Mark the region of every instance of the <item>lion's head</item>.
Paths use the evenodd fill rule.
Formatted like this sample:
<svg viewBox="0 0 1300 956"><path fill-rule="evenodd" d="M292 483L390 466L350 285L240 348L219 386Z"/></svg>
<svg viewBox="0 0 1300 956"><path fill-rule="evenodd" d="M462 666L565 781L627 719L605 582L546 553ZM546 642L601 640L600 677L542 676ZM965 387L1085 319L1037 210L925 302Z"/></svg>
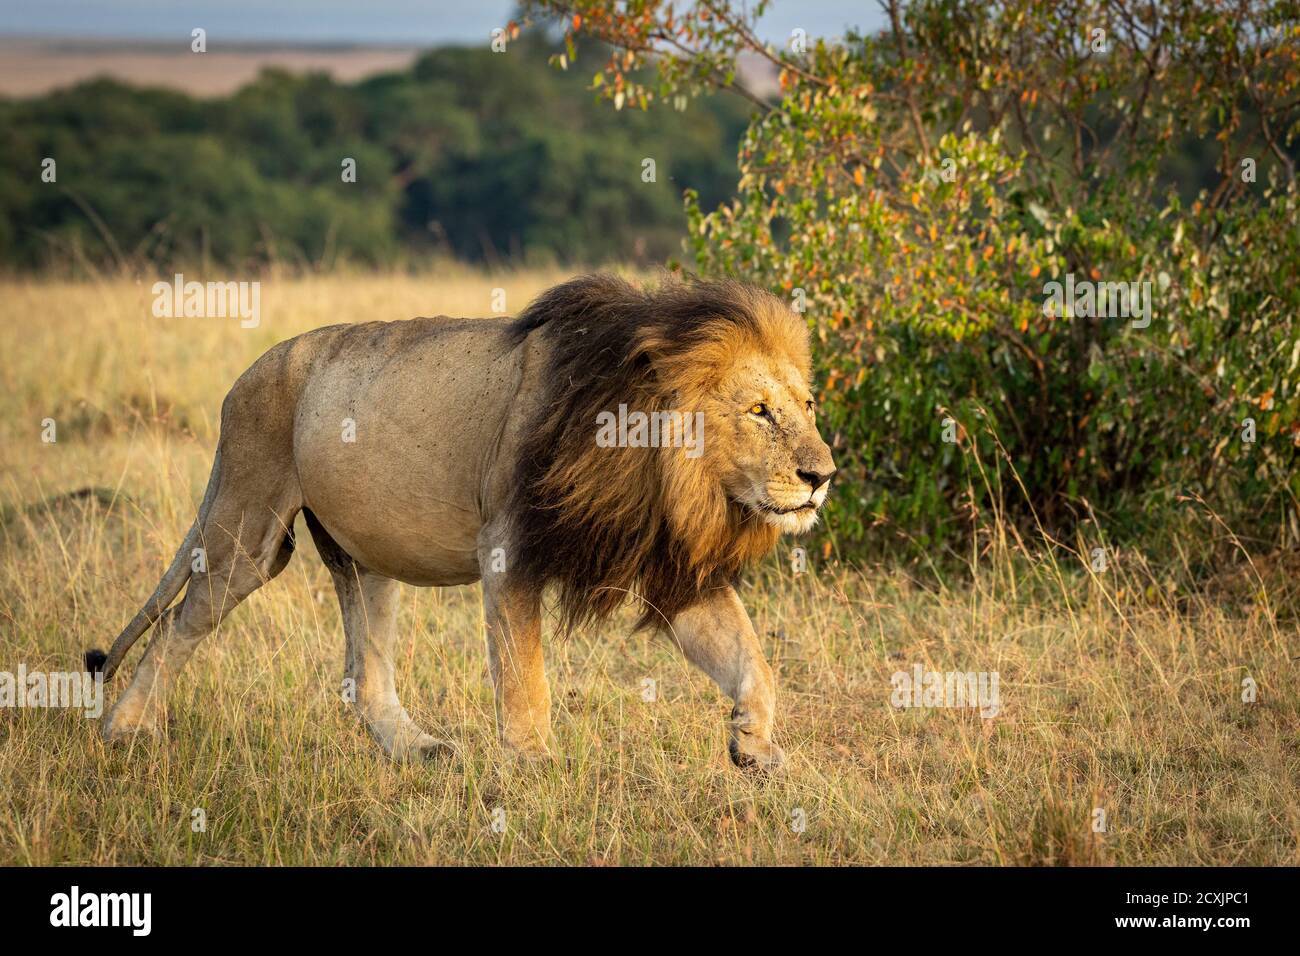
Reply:
<svg viewBox="0 0 1300 956"><path fill-rule="evenodd" d="M782 301L765 292L736 282L666 279L656 288L643 290L608 274L582 277L550 290L529 306L514 325L517 336L544 335L547 354L546 389L530 432L519 451L519 478L510 507L515 529L515 552L510 572L538 587L556 581L566 626L609 613L631 594L646 602L642 624L662 623L695 602L703 590L730 582L742 568L771 550L781 532L804 532L814 525L835 470L829 449L815 427L815 404L808 385L810 363L807 327Z"/></svg>

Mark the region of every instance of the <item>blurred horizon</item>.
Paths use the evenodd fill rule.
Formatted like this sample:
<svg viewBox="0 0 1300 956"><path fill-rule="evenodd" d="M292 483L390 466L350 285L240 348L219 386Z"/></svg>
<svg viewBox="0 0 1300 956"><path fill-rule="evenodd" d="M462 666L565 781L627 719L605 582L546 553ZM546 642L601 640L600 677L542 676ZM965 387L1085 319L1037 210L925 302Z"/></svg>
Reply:
<svg viewBox="0 0 1300 956"><path fill-rule="evenodd" d="M265 68L301 73L324 72L340 82L354 82L382 73L408 69L420 53L433 49L488 46L492 30L519 16L519 0L482 0L471 7L409 0L380 0L362 5L349 0L287 0L272 9L250 0L177 4L150 0L51 0L41 3L19 2L0 7L0 97L34 97L102 76L137 86L173 88L201 98L228 95L254 81ZM874 31L884 24L880 11L849 0L813 0L794 9L773 8L758 22L761 37L778 45L798 26L812 36L839 36L850 26ZM190 54L191 31L198 26L207 32L207 54L200 60ZM764 89L769 83L767 64L741 64L756 71L753 86Z"/></svg>
<svg viewBox="0 0 1300 956"><path fill-rule="evenodd" d="M0 7L0 37L39 40L165 41L174 38L187 49L191 30L200 26L208 32L210 50L218 41L293 45L434 46L486 43L492 29L518 16L518 0L480 0L472 5L410 0L378 0L360 4L352 0L284 0L273 8L253 0L208 0L179 4L158 0L46 0L40 3L18 2ZM797 26L812 36L840 36L848 26L873 31L885 23L879 8L850 0L806 0L796 8L773 7L758 23L758 35L770 42L783 42Z"/></svg>

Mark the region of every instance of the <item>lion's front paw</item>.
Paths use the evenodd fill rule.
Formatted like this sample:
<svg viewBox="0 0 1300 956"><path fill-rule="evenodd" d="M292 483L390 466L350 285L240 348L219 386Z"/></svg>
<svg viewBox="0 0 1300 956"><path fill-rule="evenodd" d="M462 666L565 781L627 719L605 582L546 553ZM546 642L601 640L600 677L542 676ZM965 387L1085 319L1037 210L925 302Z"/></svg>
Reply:
<svg viewBox="0 0 1300 956"><path fill-rule="evenodd" d="M104 741L109 744L128 742L139 736L154 737L159 736L160 728L156 713L150 709L130 706L126 701L120 701L105 717L101 725L101 735Z"/></svg>
<svg viewBox="0 0 1300 956"><path fill-rule="evenodd" d="M424 762L435 763L455 760L460 754L456 745L448 741L438 739L426 733L422 733L409 742L405 741L394 745L390 756L397 763L415 763Z"/></svg>
<svg viewBox="0 0 1300 956"><path fill-rule="evenodd" d="M757 772L773 772L781 769L785 763L785 756L781 748L770 740L761 738L747 732L741 731L732 736L729 746L729 753L734 764L742 769Z"/></svg>
<svg viewBox="0 0 1300 956"><path fill-rule="evenodd" d="M419 758L427 762L441 762L455 760L459 755L459 749L451 742L435 739L431 739L430 741L419 746L418 751Z"/></svg>
<svg viewBox="0 0 1300 956"><path fill-rule="evenodd" d="M503 748L510 761L516 765L527 767L542 767L557 762L556 756L548 746L542 743L530 740L527 744L512 744L508 742L503 742Z"/></svg>

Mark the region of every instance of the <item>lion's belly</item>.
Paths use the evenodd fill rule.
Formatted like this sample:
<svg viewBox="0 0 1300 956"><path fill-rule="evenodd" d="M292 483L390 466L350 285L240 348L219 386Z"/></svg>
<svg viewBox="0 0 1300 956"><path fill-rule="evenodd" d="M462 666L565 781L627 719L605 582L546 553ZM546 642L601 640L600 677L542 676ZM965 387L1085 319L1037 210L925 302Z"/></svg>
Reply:
<svg viewBox="0 0 1300 956"><path fill-rule="evenodd" d="M477 555L477 521L455 520L443 508L434 512L412 509L395 518L360 502L347 507L320 508L309 501L308 505L338 544L363 567L403 582L419 586L448 586L471 583L480 577Z"/></svg>
<svg viewBox="0 0 1300 956"><path fill-rule="evenodd" d="M303 393L296 418L294 456L304 503L343 549L365 568L419 586L449 586L478 580L477 538L485 517L481 498L487 470L494 466L496 440L511 397L508 362L502 362L501 339L489 320L428 325L415 330L405 323L348 332L362 346L343 349L314 372Z"/></svg>

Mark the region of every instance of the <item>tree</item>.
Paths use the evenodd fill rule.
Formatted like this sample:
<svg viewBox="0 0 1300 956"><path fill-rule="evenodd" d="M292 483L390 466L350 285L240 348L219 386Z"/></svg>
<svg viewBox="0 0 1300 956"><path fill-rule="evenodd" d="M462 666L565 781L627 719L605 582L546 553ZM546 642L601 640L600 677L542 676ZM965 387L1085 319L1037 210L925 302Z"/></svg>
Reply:
<svg viewBox="0 0 1300 956"><path fill-rule="evenodd" d="M795 35L780 49L759 40L755 24L768 5L702 0L685 6L662 0L537 0L532 11L566 24L565 67L575 69L584 35L613 47L591 83L617 109L676 106L709 89L730 89L754 104L756 114L741 144L735 197L711 209L686 195L695 268L749 278L803 306L816 337L822 406L841 469L831 526L843 544L861 543L874 523L892 522L922 544L944 539L994 504L1059 527L1096 508L1118 529L1140 532L1187 494L1203 494L1270 540L1298 541L1296 445L1300 442L1300 355L1295 137L1300 109L1300 20L1295 3L1115 0L885 1L886 30L829 41ZM764 59L778 72L781 96L771 102L745 88L736 67L741 54ZM1213 157L1200 182L1187 157ZM1258 419L1254 442L1243 439L1246 420Z"/></svg>

